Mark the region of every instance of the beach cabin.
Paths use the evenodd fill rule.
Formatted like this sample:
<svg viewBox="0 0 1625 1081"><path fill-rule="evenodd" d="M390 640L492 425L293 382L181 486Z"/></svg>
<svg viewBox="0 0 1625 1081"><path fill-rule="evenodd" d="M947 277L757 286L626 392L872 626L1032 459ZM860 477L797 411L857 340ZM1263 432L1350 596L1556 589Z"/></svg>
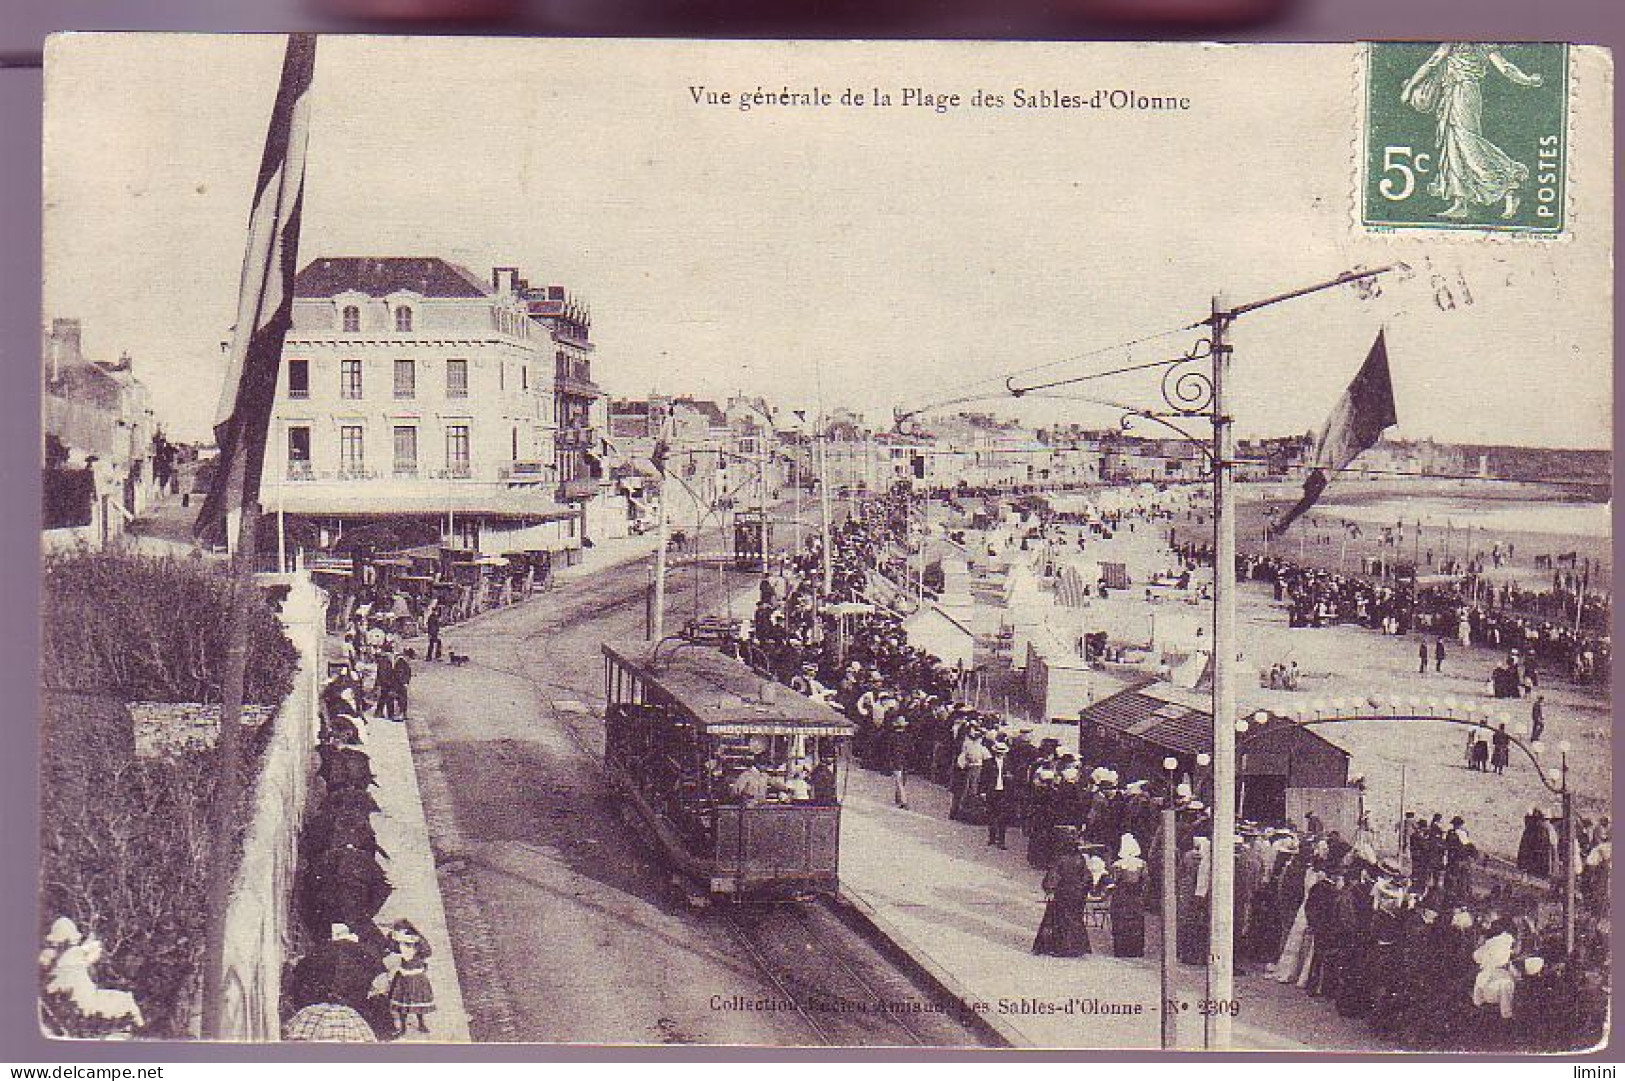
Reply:
<svg viewBox="0 0 1625 1081"><path fill-rule="evenodd" d="M1290 718L1272 714L1268 721L1237 737L1239 817L1259 823L1300 825L1311 808L1332 829L1351 839L1358 819L1359 791L1349 785L1349 753L1312 729L1296 725ZM1181 771L1211 789L1211 771L1198 769L1196 755L1212 753L1211 693L1206 687L1187 689L1153 679L1112 694L1081 710L1080 739L1084 761L1113 763L1126 777L1160 778L1164 757L1178 758ZM1242 709L1239 715L1250 718L1256 710Z"/></svg>

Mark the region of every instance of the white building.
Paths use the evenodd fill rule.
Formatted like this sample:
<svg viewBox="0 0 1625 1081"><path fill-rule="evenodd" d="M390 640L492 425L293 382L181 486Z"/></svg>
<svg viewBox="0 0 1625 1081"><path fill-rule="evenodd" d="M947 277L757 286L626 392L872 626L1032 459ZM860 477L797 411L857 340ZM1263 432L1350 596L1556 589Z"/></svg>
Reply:
<svg viewBox="0 0 1625 1081"><path fill-rule="evenodd" d="M310 520L327 543L358 525L385 520L453 546L485 552L580 550L584 511L559 502L554 346L547 328L531 320L520 282L508 271L487 283L461 267L435 257L317 258L298 275L262 483L263 509Z"/></svg>

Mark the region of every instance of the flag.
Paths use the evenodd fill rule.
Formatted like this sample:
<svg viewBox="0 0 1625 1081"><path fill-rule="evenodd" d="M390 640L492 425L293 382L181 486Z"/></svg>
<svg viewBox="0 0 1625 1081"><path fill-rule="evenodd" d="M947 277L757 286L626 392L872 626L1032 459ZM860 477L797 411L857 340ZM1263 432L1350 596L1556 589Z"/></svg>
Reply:
<svg viewBox="0 0 1625 1081"><path fill-rule="evenodd" d="M243 265L228 370L217 409L214 428L219 454L211 487L194 527L198 534L217 535L228 516L240 511L245 503L257 501L284 340L291 321L309 122L309 97L317 39L311 34L290 35L251 207L247 248Z"/></svg>
<svg viewBox="0 0 1625 1081"><path fill-rule="evenodd" d="M1271 530L1278 536L1316 503L1334 474L1347 467L1354 458L1377 443L1385 429L1398 423L1387 356L1384 331L1379 331L1363 365L1331 413L1317 441L1302 498Z"/></svg>

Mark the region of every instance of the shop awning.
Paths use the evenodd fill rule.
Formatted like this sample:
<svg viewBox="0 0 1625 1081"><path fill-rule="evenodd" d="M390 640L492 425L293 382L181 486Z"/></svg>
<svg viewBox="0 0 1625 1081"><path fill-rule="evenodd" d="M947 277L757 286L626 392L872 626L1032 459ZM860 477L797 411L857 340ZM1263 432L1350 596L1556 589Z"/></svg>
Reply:
<svg viewBox="0 0 1625 1081"><path fill-rule="evenodd" d="M468 515L542 520L573 517L575 511L554 501L541 489L511 489L507 487L450 485L445 492L382 490L358 483L343 485L290 484L268 493L263 508L271 514L279 510L292 514L340 517Z"/></svg>

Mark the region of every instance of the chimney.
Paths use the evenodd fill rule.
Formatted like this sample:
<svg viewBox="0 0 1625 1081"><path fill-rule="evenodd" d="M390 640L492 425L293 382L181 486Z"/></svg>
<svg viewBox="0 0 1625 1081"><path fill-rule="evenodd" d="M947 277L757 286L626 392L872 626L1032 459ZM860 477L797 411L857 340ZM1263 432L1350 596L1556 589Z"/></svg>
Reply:
<svg viewBox="0 0 1625 1081"><path fill-rule="evenodd" d="M81 321L76 318L55 318L52 323L51 342L52 376L53 380L59 377L60 368L64 362L70 365L77 365L82 359L81 332Z"/></svg>
<svg viewBox="0 0 1625 1081"><path fill-rule="evenodd" d="M492 271L492 284L494 291L500 294L510 294L514 292L518 274L517 267L495 267Z"/></svg>

